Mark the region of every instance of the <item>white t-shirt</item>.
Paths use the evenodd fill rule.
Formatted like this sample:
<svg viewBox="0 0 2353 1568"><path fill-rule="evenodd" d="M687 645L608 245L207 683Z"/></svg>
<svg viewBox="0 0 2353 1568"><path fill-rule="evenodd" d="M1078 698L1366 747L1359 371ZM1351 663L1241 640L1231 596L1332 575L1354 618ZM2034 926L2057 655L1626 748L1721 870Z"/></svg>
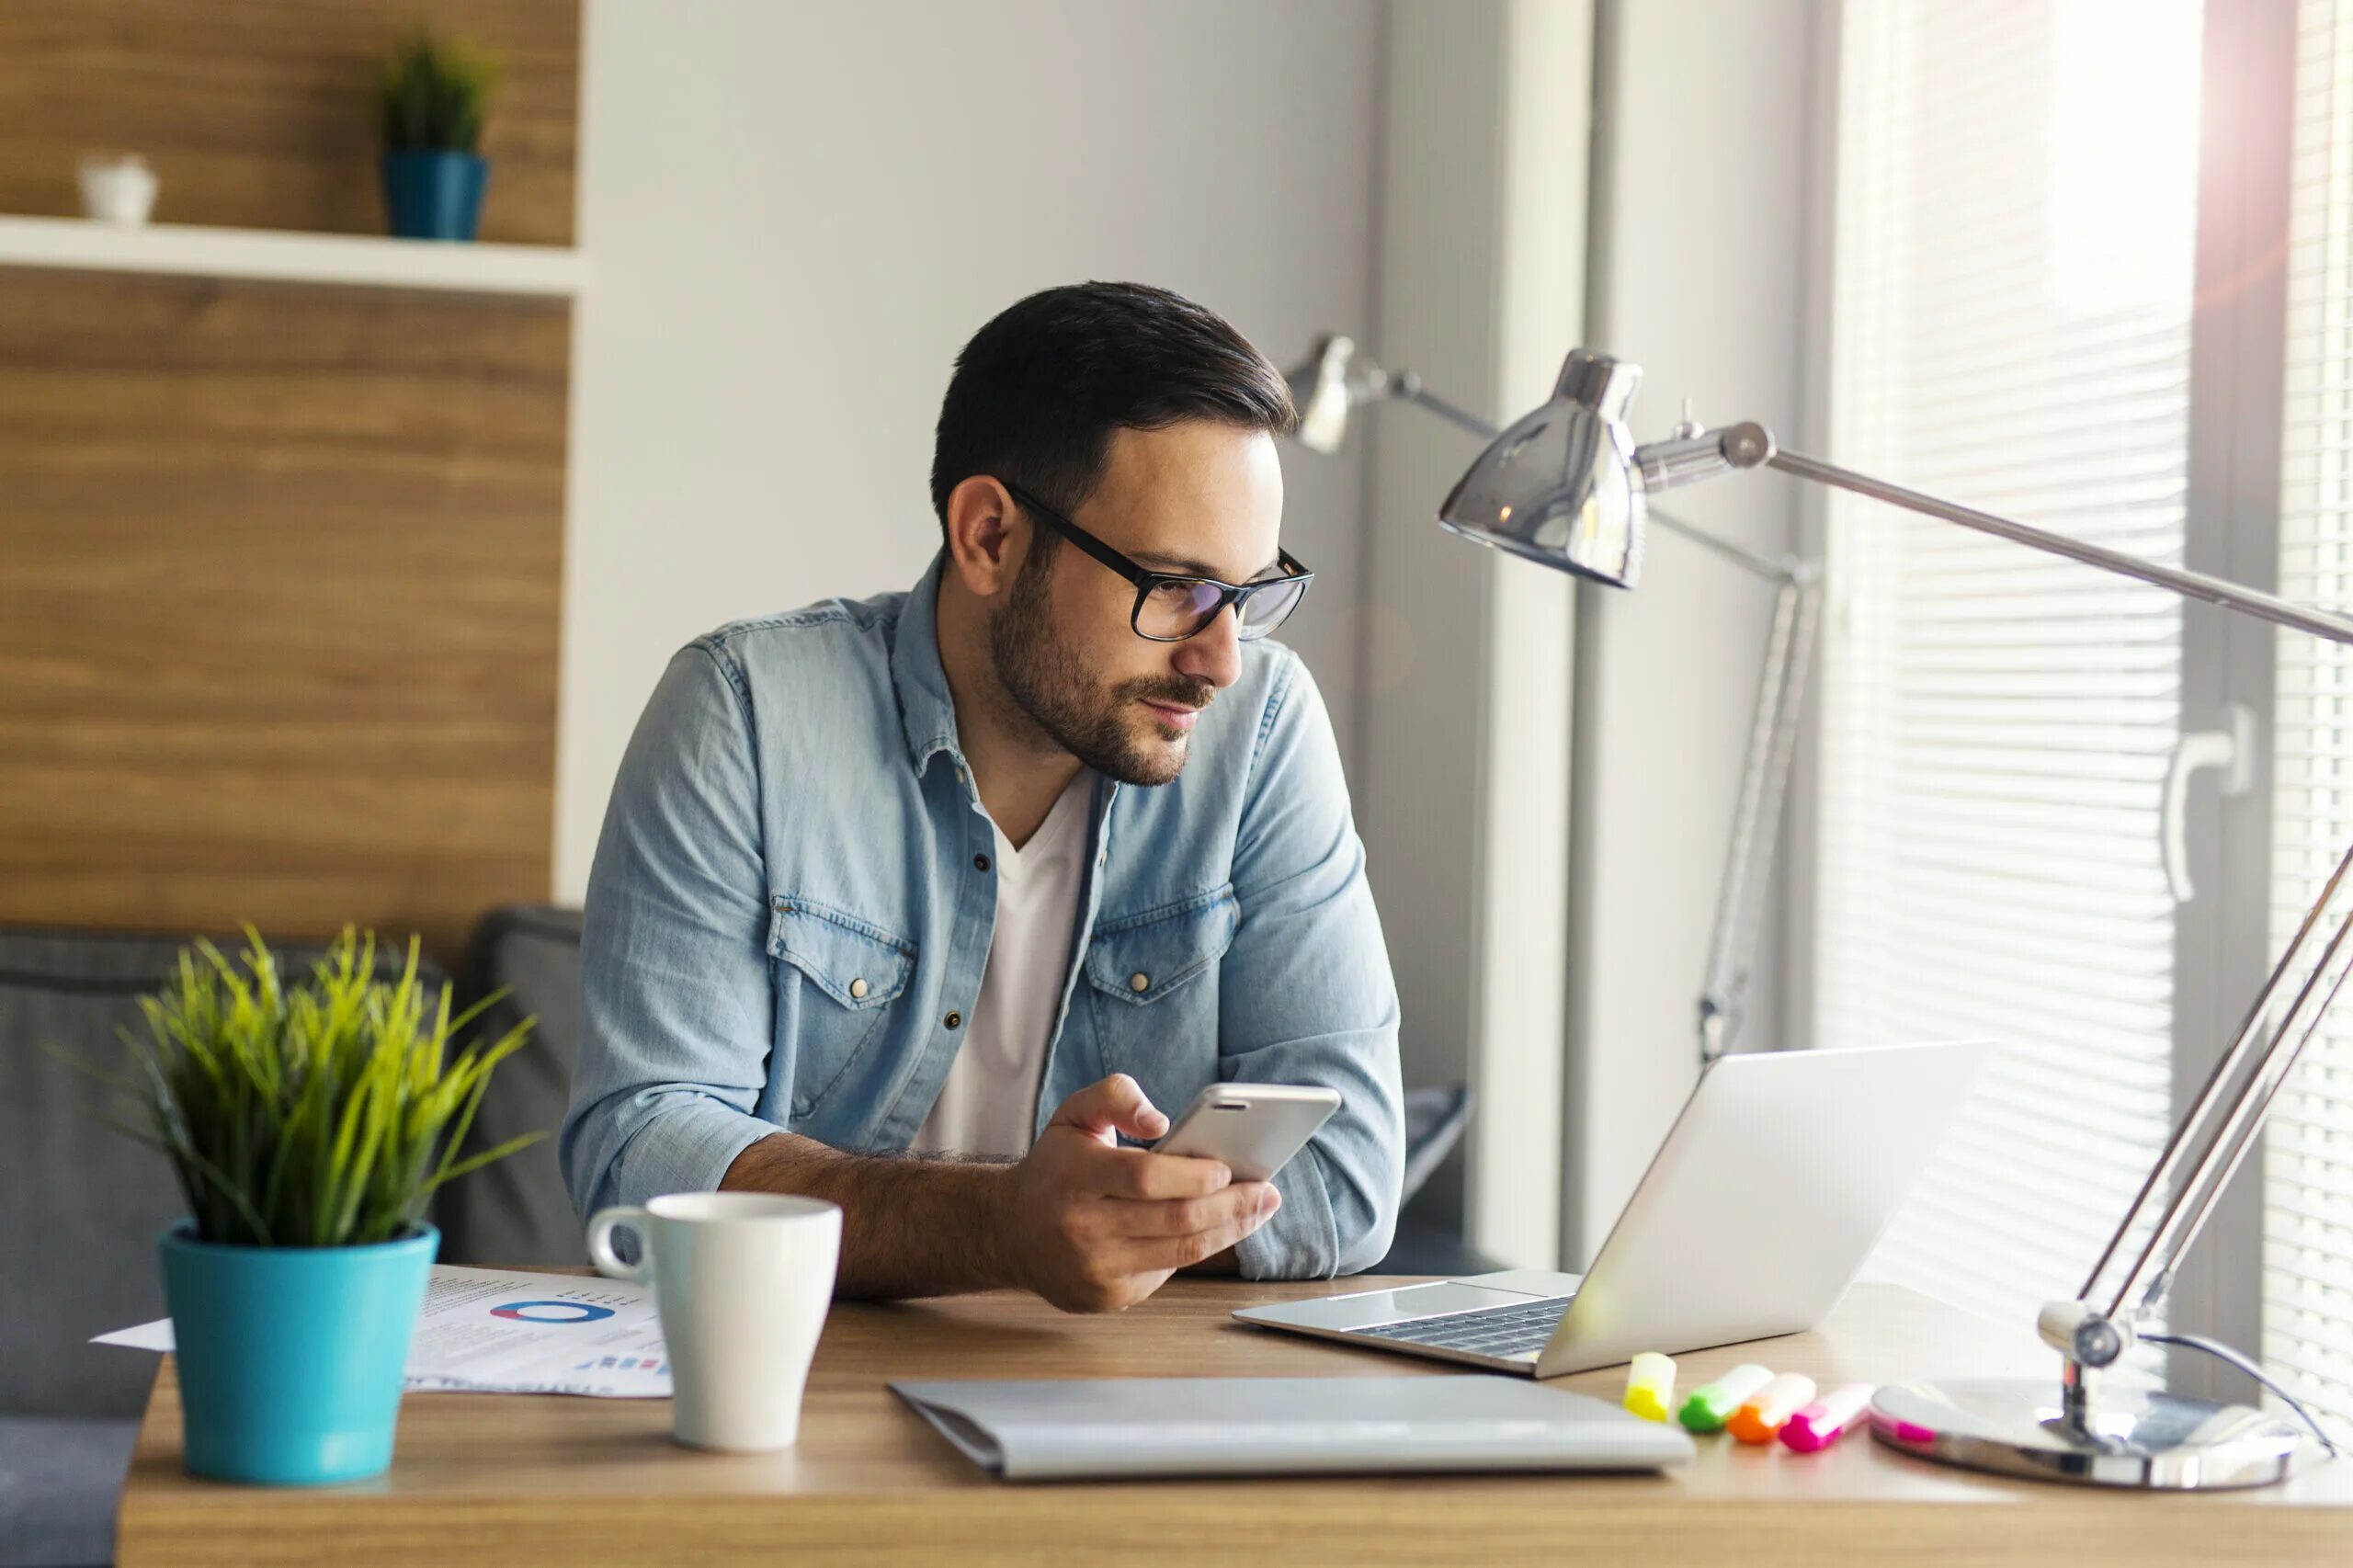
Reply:
<svg viewBox="0 0 2353 1568"><path fill-rule="evenodd" d="M1086 854L1086 827L1095 774L1081 768L1027 845L1017 850L995 829L996 907L995 927L980 990L940 1095L910 1147L917 1153L949 1152L995 1158L1018 1158L1029 1151L1049 1039L1066 979Z"/></svg>

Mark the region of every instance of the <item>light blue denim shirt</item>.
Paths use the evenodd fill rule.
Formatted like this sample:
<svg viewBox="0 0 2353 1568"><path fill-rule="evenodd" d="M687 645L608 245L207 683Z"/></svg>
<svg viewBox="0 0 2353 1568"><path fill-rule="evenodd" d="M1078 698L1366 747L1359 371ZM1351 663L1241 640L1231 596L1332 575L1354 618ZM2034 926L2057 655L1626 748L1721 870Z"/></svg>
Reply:
<svg viewBox="0 0 2353 1568"><path fill-rule="evenodd" d="M938 561L913 593L821 604L718 630L674 656L640 721L614 786L585 899L582 1045L558 1149L570 1190L582 1213L671 1191L713 1189L742 1150L781 1128L843 1150L887 1153L906 1149L941 1089L980 989L996 908L992 830L961 754L936 638ZM1200 715L1180 778L1154 789L1098 781L1091 812L1089 869L1032 1133L1069 1095L1112 1073L1130 1074L1170 1116L1219 1080L1330 1085L1343 1106L1276 1179L1283 1206L1238 1248L1246 1278L1313 1278L1366 1268L1386 1253L1399 1200L1403 1144L1395 992L1330 724L1313 678L1287 648L1245 642L1240 677Z"/></svg>

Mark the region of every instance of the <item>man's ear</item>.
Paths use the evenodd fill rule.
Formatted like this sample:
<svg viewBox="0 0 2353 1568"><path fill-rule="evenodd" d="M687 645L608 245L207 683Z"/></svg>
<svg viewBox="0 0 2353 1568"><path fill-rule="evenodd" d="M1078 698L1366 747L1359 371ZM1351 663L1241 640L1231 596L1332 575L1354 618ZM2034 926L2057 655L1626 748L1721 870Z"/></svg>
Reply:
<svg viewBox="0 0 2353 1568"><path fill-rule="evenodd" d="M997 480L986 475L972 475L961 482L949 494L946 515L946 547L952 568L967 590L977 597L991 598L1013 585L1030 542L1030 525L1015 506L1008 492Z"/></svg>

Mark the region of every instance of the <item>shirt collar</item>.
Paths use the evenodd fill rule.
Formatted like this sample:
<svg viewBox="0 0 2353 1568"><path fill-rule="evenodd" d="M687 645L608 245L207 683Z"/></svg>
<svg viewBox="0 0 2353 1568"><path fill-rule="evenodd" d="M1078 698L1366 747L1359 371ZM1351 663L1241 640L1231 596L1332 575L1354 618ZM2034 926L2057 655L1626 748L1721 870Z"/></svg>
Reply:
<svg viewBox="0 0 2353 1568"><path fill-rule="evenodd" d="M937 621L938 597L946 564L943 550L908 597L901 613L890 666L911 758L919 776L926 769L932 757L943 750L961 762L954 713L939 653Z"/></svg>

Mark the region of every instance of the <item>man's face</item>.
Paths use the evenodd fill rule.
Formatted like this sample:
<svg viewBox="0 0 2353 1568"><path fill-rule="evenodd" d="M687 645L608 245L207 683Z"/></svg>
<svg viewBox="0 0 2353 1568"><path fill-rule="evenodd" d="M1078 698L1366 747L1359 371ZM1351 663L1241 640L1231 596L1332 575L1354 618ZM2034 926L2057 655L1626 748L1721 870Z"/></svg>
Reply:
<svg viewBox="0 0 2353 1568"><path fill-rule="evenodd" d="M1048 736L1087 766L1125 783L1159 786L1179 776L1199 711L1240 674L1235 619L1230 608L1188 642L1158 643L1137 635L1130 625L1137 589L1118 574L1061 540L1040 562L1032 553L989 627L991 654L1003 687ZM1157 431L1118 430L1111 440L1104 480L1070 516L1072 521L1147 569L1245 583L1270 570L1277 562L1283 485L1275 445L1267 433L1189 421Z"/></svg>

